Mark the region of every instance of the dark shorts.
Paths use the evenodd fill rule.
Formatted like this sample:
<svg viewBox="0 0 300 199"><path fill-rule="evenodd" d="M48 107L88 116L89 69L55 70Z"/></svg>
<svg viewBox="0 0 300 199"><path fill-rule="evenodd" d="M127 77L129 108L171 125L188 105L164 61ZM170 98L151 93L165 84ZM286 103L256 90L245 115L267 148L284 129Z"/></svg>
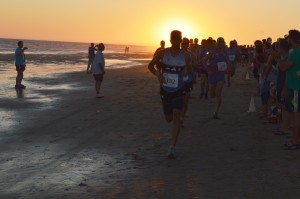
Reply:
<svg viewBox="0 0 300 199"><path fill-rule="evenodd" d="M200 69L200 74L205 74L206 76L207 78L208 76L208 71L206 70Z"/></svg>
<svg viewBox="0 0 300 199"><path fill-rule="evenodd" d="M26 65L24 64L17 64L15 65L16 67L16 71L24 71L26 69Z"/></svg>
<svg viewBox="0 0 300 199"><path fill-rule="evenodd" d="M186 93L190 93L193 89L193 82L187 82L189 83L185 83L185 91Z"/></svg>
<svg viewBox="0 0 300 199"><path fill-rule="evenodd" d="M253 68L253 72L254 78L259 79L259 75L258 70L256 67L254 70Z"/></svg>
<svg viewBox="0 0 300 199"><path fill-rule="evenodd" d="M96 82L102 82L103 80L103 74L93 74L94 78Z"/></svg>
<svg viewBox="0 0 300 199"><path fill-rule="evenodd" d="M183 98L185 93L184 88L181 89L176 92L167 92L161 88L160 89L160 93L163 105L163 110L165 115L170 115L173 113L173 109L177 109L181 110L183 107Z"/></svg>
<svg viewBox="0 0 300 199"><path fill-rule="evenodd" d="M92 63L94 59L94 57L89 57L88 59L88 63L91 64L92 64Z"/></svg>
<svg viewBox="0 0 300 199"><path fill-rule="evenodd" d="M277 100L279 101L283 101L283 99L281 99L281 95L284 88L285 82L285 73L280 71L279 71L276 84Z"/></svg>
<svg viewBox="0 0 300 199"><path fill-rule="evenodd" d="M262 82L261 85L261 102L264 106L265 105L268 103L268 100L270 96L270 82Z"/></svg>
<svg viewBox="0 0 300 199"><path fill-rule="evenodd" d="M225 83L225 74L213 74L215 75L211 75L208 77L208 81L210 85L217 85L218 82L222 82Z"/></svg>
<svg viewBox="0 0 300 199"><path fill-rule="evenodd" d="M285 103L286 111L289 112L295 112L300 113L300 90L293 90L287 89Z"/></svg>

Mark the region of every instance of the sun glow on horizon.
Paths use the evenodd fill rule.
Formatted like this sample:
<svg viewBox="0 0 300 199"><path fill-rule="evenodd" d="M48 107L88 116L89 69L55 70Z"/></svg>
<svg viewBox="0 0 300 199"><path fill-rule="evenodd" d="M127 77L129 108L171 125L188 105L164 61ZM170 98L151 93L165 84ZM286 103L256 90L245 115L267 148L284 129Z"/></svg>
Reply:
<svg viewBox="0 0 300 199"><path fill-rule="evenodd" d="M181 18L179 19L171 19L163 21L159 27L156 34L157 41L165 40L167 46L169 44L170 39L170 35L171 31L176 30L178 30L182 32L182 37L193 38L197 38L202 35L201 34L199 30L199 26L197 26L186 19Z"/></svg>

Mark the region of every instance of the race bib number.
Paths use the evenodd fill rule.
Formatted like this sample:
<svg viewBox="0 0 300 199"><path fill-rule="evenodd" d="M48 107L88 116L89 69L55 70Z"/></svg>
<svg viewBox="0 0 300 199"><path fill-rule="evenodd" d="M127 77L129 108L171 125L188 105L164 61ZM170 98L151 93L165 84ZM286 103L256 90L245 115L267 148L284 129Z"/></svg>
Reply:
<svg viewBox="0 0 300 199"><path fill-rule="evenodd" d="M234 62L235 61L235 57L237 56L234 55L229 55L229 61Z"/></svg>
<svg viewBox="0 0 300 199"><path fill-rule="evenodd" d="M188 81L189 77L188 75L187 75L183 77L183 81L186 82L184 81Z"/></svg>
<svg viewBox="0 0 300 199"><path fill-rule="evenodd" d="M165 83L163 83L164 86L172 88L178 88L178 82L179 78L178 74L172 74L164 73L163 75L165 79Z"/></svg>
<svg viewBox="0 0 300 199"><path fill-rule="evenodd" d="M227 63L225 62L219 62L217 63L218 69L218 71L226 71L227 69Z"/></svg>

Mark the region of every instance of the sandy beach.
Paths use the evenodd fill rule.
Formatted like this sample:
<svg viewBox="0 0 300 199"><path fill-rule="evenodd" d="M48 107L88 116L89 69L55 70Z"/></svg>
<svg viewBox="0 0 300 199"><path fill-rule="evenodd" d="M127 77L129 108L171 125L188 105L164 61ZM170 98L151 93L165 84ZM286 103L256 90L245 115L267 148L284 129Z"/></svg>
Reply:
<svg viewBox="0 0 300 199"><path fill-rule="evenodd" d="M86 74L85 70L59 74L53 77L35 77L35 81L42 82L44 86L33 91L29 86L22 94L11 90L8 96L1 96L0 157L0 198L7 199L59 199L97 199L102 198L129 199L225 199L230 198L257 199L277 199L299 198L300 168L299 151L283 151L284 137L272 135L277 124L268 124L259 122L259 113L247 113L251 97L254 96L257 112L260 104L259 97L255 95L256 82L250 74L250 80L245 80L246 67L239 67L230 88L224 88L222 105L220 113L221 120L212 120L214 100L199 100L200 87L196 84L190 102L188 116L181 131L177 148L177 157L174 161L166 158L170 135L169 131L170 127L164 120L159 93L158 80L148 72L147 61L140 60L141 65L130 68L108 70L103 83L103 99L95 99L94 82L91 76Z"/></svg>

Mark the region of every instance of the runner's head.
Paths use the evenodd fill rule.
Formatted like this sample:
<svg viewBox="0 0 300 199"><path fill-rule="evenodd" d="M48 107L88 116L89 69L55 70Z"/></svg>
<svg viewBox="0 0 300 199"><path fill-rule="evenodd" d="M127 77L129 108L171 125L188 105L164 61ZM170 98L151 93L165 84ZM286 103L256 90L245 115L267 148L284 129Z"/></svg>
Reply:
<svg viewBox="0 0 300 199"><path fill-rule="evenodd" d="M187 50L189 46L189 39L185 37L182 39L181 47L182 49Z"/></svg>
<svg viewBox="0 0 300 199"><path fill-rule="evenodd" d="M180 49L180 45L182 41L182 35L181 31L175 30L173 30L170 35L170 41L172 45L173 49L174 48Z"/></svg>
<svg viewBox="0 0 300 199"><path fill-rule="evenodd" d="M194 40L194 44L196 44L197 45L199 41L198 38L195 38Z"/></svg>
<svg viewBox="0 0 300 199"><path fill-rule="evenodd" d="M224 38L220 37L217 39L217 45L220 49L221 48L225 47L225 42Z"/></svg>
<svg viewBox="0 0 300 199"><path fill-rule="evenodd" d="M163 39L160 43L161 47L164 48L165 46L165 41Z"/></svg>

